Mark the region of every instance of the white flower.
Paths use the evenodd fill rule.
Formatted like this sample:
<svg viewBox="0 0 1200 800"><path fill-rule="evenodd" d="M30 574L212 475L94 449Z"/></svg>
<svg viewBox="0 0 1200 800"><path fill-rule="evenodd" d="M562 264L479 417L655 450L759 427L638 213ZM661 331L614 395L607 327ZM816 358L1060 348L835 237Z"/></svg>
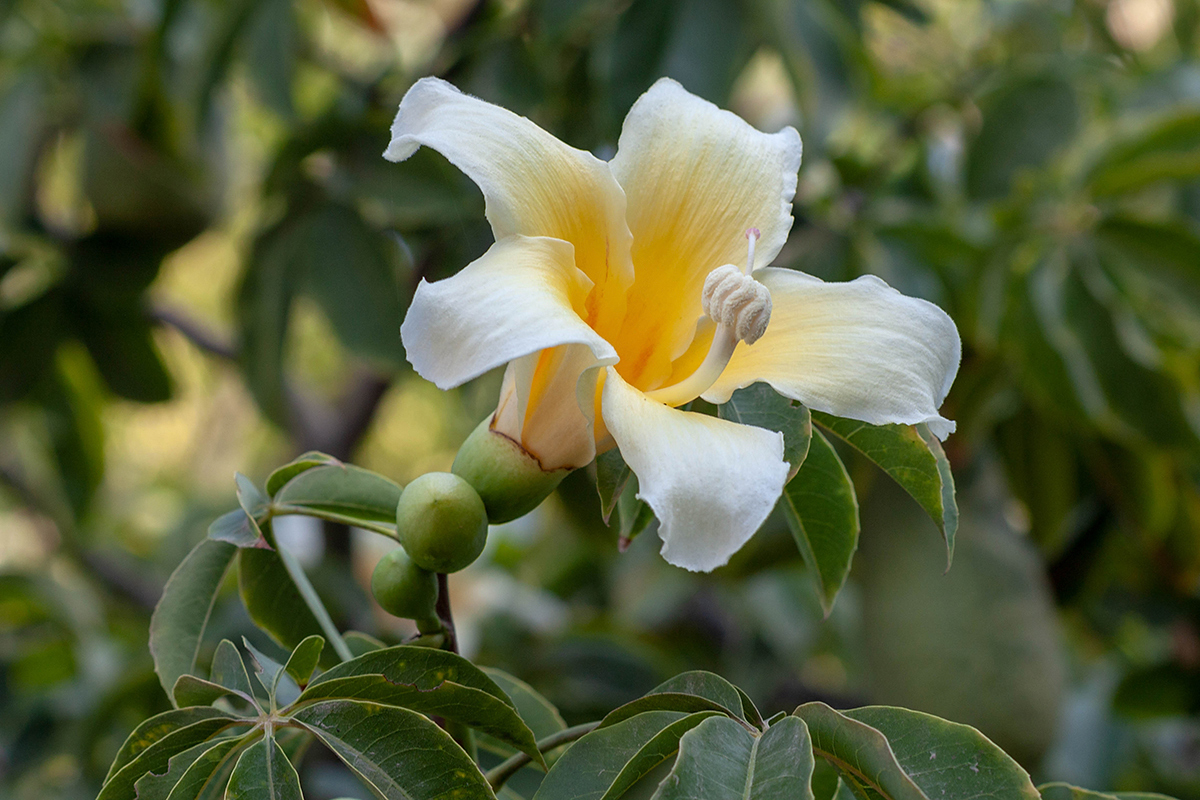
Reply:
<svg viewBox="0 0 1200 800"><path fill-rule="evenodd" d="M525 118L465 94L437 78L416 82L401 103L385 158L402 162L423 144L440 152L480 185L496 241L486 254L447 280L420 284L401 330L408 357L419 374L446 390L507 363L502 393L491 426L522 445L547 470L585 466L601 450L616 446L639 479L639 493L659 518L664 558L680 567L706 571L724 564L761 525L781 493L787 474L781 434L677 409L696 397L722 404L738 388L760 381L811 408L872 423L925 423L943 439L955 426L937 413L957 371L961 343L952 319L931 303L902 295L874 276L834 285L796 271L767 267L787 239L801 153L801 138L791 127L769 136L664 78L637 100L625 120L616 156L608 163L560 142Z"/></svg>

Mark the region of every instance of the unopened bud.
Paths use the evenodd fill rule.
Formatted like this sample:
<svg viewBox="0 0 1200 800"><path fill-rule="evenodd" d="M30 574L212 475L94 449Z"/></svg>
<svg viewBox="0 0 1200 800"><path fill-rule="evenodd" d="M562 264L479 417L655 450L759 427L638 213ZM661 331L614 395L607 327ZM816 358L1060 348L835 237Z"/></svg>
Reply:
<svg viewBox="0 0 1200 800"><path fill-rule="evenodd" d="M489 521L495 524L517 519L537 507L557 486L571 470L563 469L545 471L538 460L512 439L491 429L489 416L476 428L460 448L451 469L473 487L482 499Z"/></svg>
<svg viewBox="0 0 1200 800"><path fill-rule="evenodd" d="M436 573L449 573L461 570L476 560L486 544L488 520L483 502L471 485L458 476L448 473L427 473L412 481L402 492L397 508L397 532L401 543L413 563L425 570Z"/></svg>

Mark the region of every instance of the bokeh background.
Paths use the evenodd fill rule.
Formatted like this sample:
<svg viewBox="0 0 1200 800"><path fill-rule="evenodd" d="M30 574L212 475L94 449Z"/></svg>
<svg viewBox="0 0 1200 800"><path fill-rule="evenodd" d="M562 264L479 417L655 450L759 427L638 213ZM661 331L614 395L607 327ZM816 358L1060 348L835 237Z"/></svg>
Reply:
<svg viewBox="0 0 1200 800"><path fill-rule="evenodd" d="M886 476L848 452L864 524L851 582L826 620L783 520L774 519L725 569L697 577L662 563L652 531L619 556L586 470L575 473L535 515L494 530L485 559L452 580L454 603L468 653L529 680L576 722L596 717L682 669L709 668L740 684L770 713L816 698L838 705L902 704L978 726L1041 779L1200 797L1200 2L1189 0L8 0L0 3L0 797L93 798L113 753L135 723L166 706L146 648L148 617L167 576L216 515L234 506L233 471L258 479L302 450L319 449L404 481L450 464L460 440L495 406L498 374L442 394L406 367L397 330L416 282L451 275L491 244L479 191L440 156L424 150L400 166L380 158L400 96L416 78L430 73L528 116L569 143L611 157L626 109L663 74L768 130L795 124L806 142L791 238L777 262L837 281L869 272L949 310L964 337L964 362L945 411L960 427L948 443L963 512L956 561L947 575L938 531ZM301 554L341 624L397 641L407 630L375 609L362 585L389 542L360 532L295 522L280 533ZM309 797L367 796L325 758L306 765ZM216 635L262 640L230 587L217 607Z"/></svg>

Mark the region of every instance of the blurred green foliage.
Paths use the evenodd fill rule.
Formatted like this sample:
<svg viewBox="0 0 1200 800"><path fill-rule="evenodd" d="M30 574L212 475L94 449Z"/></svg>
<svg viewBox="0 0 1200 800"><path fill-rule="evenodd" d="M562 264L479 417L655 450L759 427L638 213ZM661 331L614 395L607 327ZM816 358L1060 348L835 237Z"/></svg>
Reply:
<svg viewBox="0 0 1200 800"><path fill-rule="evenodd" d="M478 190L429 150L397 166L380 158L399 98L424 73L529 116L565 141L610 157L628 105L661 74L768 129L794 123L806 143L792 235L778 262L836 281L871 272L948 310L964 335L964 363L945 411L960 427L947 444L963 507L956 564L944 578L936 528L866 460L839 446L863 503L863 550L841 601L826 619L779 514L729 568L693 577L660 563L651 533L619 556L588 475L574 473L536 517L495 532L484 564L456 578L456 607L480 662L510 670L547 694L572 722L595 718L686 668L712 668L747 689L767 714L813 699L902 703L978 726L1043 779L1200 798L1200 55L1200 5L1194 0L630 0L430 0L9 0L0 4L0 658L0 796L91 798L125 733L166 703L145 650L149 612L167 575L232 499L232 469L266 470L305 449L358 460L401 480L441 467L495 399L494 374L443 398L407 371L396 331L414 285L454 273L490 244ZM381 550L330 525L312 577L342 623L393 640L403 634L374 612L361 586ZM305 779L317 798L362 793L328 759L309 759ZM231 587L212 624L219 636L256 635Z"/></svg>

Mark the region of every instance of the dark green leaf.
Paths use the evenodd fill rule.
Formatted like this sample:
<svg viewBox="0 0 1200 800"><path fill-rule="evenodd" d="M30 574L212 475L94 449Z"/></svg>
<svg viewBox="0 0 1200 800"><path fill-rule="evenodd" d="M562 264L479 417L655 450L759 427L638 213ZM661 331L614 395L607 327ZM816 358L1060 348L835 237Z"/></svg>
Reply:
<svg viewBox="0 0 1200 800"><path fill-rule="evenodd" d="M811 779L814 763L808 733L803 722L793 717L780 721L758 737L728 718L717 716L705 720L692 730L684 734L679 743L679 754L669 776L655 795L662 800L772 800L783 797L812 800Z"/></svg>
<svg viewBox="0 0 1200 800"><path fill-rule="evenodd" d="M287 426L288 418L283 375L283 360L289 320L298 282L294 266L300 244L290 232L296 223L289 221L261 235L251 250L250 262L238 294L238 310L241 344L239 352L241 365L247 385L259 406L270 419L282 426Z"/></svg>
<svg viewBox="0 0 1200 800"><path fill-rule="evenodd" d="M243 644L251 658L251 669L254 673L256 679L262 687L269 695L273 697L275 687L283 673L283 665L260 651L247 639L243 636Z"/></svg>
<svg viewBox="0 0 1200 800"><path fill-rule="evenodd" d="M558 710L552 703L526 683L501 670L481 666L481 671L496 683L508 696L519 715L538 741L568 728ZM480 741L480 747L496 753L506 758L518 751L497 739L483 735ZM543 754L550 762L550 754Z"/></svg>
<svg viewBox="0 0 1200 800"><path fill-rule="evenodd" d="M886 800L931 800L901 767L886 737L869 725L845 716L822 703L808 703L797 708L794 714L806 723L812 740L814 753L833 763L846 781L861 791L868 788Z"/></svg>
<svg viewBox="0 0 1200 800"><path fill-rule="evenodd" d="M246 46L247 74L261 102L286 119L292 118L294 114L292 98L292 78L296 65L297 36L294 4L288 0L261 0L255 4L255 13L251 16L243 33Z"/></svg>
<svg viewBox="0 0 1200 800"><path fill-rule="evenodd" d="M398 484L373 472L351 465L315 466L296 475L275 494L275 502L282 512L312 513L352 525L363 525L375 530L394 528L397 503L402 490Z"/></svg>
<svg viewBox="0 0 1200 800"><path fill-rule="evenodd" d="M273 738L267 736L251 746L242 753L231 775L226 792L226 800L302 800L299 777L295 769Z"/></svg>
<svg viewBox="0 0 1200 800"><path fill-rule="evenodd" d="M106 777L106 781L135 758L143 751L173 732L195 723L215 719L228 719L229 715L225 712L210 708L181 708L168 711L154 716L138 725L125 741L115 757Z"/></svg>
<svg viewBox="0 0 1200 800"><path fill-rule="evenodd" d="M230 544L206 539L198 544L178 566L167 583L151 619L149 634L149 646L160 682L169 697L179 676L193 672L204 631L219 589L229 565L238 549Z"/></svg>
<svg viewBox="0 0 1200 800"><path fill-rule="evenodd" d="M161 774L168 770L170 758L208 740L234 725L245 724L245 721L230 717L211 717L172 731L140 751L133 759L111 775L105 782L97 800L136 800L135 783L147 773Z"/></svg>
<svg viewBox="0 0 1200 800"><path fill-rule="evenodd" d="M986 199L1006 194L1013 179L1020 170L1038 167L1073 137L1079 120L1079 109L1074 89L1070 82L1054 75L1019 79L1002 87L980 102L984 123L968 154L966 168L967 190L972 197Z"/></svg>
<svg viewBox="0 0 1200 800"><path fill-rule="evenodd" d="M186 770L166 800L223 800L225 786L235 766L245 740L241 737L222 741L214 745L197 758Z"/></svg>
<svg viewBox="0 0 1200 800"><path fill-rule="evenodd" d="M652 711L668 711L685 714L704 712L710 711L726 715L735 714L730 709L720 703L698 695L679 692L656 692L622 705L605 716L600 726L602 728L617 724L640 714Z"/></svg>
<svg viewBox="0 0 1200 800"><path fill-rule="evenodd" d="M253 520L259 520L266 512L270 501L249 478L239 472L235 474L235 482L237 489L237 496L239 504L244 512Z"/></svg>
<svg viewBox="0 0 1200 800"><path fill-rule="evenodd" d="M1111 146L1098 157L1088 176L1089 187L1095 195L1108 196L1135 191L1163 180L1186 180L1200 176L1200 113L1193 110L1186 110L1156 122L1146 129Z"/></svg>
<svg viewBox="0 0 1200 800"><path fill-rule="evenodd" d="M236 747L239 740L234 738L214 741L210 739L171 757L166 770L161 773L148 772L135 782L135 791L137 800L167 800L188 770L201 759L208 761ZM217 753L209 753L215 749Z"/></svg>
<svg viewBox="0 0 1200 800"><path fill-rule="evenodd" d="M535 800L616 800L640 779L664 762L674 757L679 748L680 737L717 712L709 711L691 714L669 711L647 711L616 724L591 732L572 745L554 765L538 789Z"/></svg>
<svg viewBox="0 0 1200 800"><path fill-rule="evenodd" d="M789 465L789 481L796 475L808 454L812 432L811 416L808 409L775 392L769 384L757 383L734 392L729 401L718 408L720 418L782 433L784 440L784 459Z"/></svg>
<svg viewBox="0 0 1200 800"><path fill-rule="evenodd" d="M104 381L113 392L127 399L145 403L163 402L171 398L172 382L152 337L150 324L137 303L130 303L128 307L109 309L102 312L96 309L79 307L75 311L75 329L86 347Z"/></svg>
<svg viewBox="0 0 1200 800"><path fill-rule="evenodd" d="M238 550L238 579L240 595L252 620L284 648L291 649L308 637L322 634L322 628L294 583L279 554L273 550L251 548ZM337 655L328 649L322 655L322 665L331 666L337 663Z"/></svg>
<svg viewBox="0 0 1200 800"><path fill-rule="evenodd" d="M342 636L352 654L355 657L377 650L383 649L387 646L381 641L360 631L348 631Z"/></svg>
<svg viewBox="0 0 1200 800"><path fill-rule="evenodd" d="M789 527L813 578L816 591L826 615L830 613L834 602L849 573L852 557L858 546L859 524L858 504L852 481L836 452L819 430L811 438L811 446L803 467L785 489L780 501Z"/></svg>
<svg viewBox="0 0 1200 800"><path fill-rule="evenodd" d="M324 638L318 635L314 635L306 638L300 642L289 656L284 668L286 672L296 683L301 690L307 686L318 664L324 648Z"/></svg>
<svg viewBox="0 0 1200 800"><path fill-rule="evenodd" d="M255 695L244 660L234 644L228 640L222 640L218 645L214 654L210 677L212 682L225 687L234 693L253 703Z"/></svg>
<svg viewBox="0 0 1200 800"><path fill-rule="evenodd" d="M240 508L220 516L209 526L207 535L209 539L228 543L240 547L254 547L263 541L258 527L245 512Z"/></svg>
<svg viewBox="0 0 1200 800"><path fill-rule="evenodd" d="M330 669L309 684L296 703L302 704L327 698L349 698L405 707L478 729L528 754L539 764L543 764L533 733L521 718L509 697L494 681L467 660L450 652L415 646L398 646L365 654Z"/></svg>
<svg viewBox="0 0 1200 800"><path fill-rule="evenodd" d="M1169 796L1156 793L1142 792L1101 792L1088 790L1065 783L1058 782L1044 784L1038 787L1042 800L1175 800Z"/></svg>
<svg viewBox="0 0 1200 800"><path fill-rule="evenodd" d="M948 462L940 446L923 426L906 426L896 425L874 426L813 411L813 420L846 442L876 464L912 496L938 526L946 543L948 568L953 558L954 539L958 523L958 512L954 497L954 486Z"/></svg>
<svg viewBox="0 0 1200 800"><path fill-rule="evenodd" d="M431 800L454 797L464 800L493 800L493 793L475 764L450 736L424 716L406 709L347 700L326 700L306 706L293 714L293 720L312 732L344 761L382 800Z"/></svg>
<svg viewBox="0 0 1200 800"><path fill-rule="evenodd" d="M738 688L720 676L710 672L697 670L682 673L664 682L650 691L648 695L671 693L689 694L710 700L726 709L733 716L744 719L742 694Z"/></svg>
<svg viewBox="0 0 1200 800"><path fill-rule="evenodd" d="M343 464L339 460L318 451L308 451L287 464L274 470L267 479L265 486L267 494L272 497L287 483L302 472L317 466L336 465Z"/></svg>
<svg viewBox="0 0 1200 800"><path fill-rule="evenodd" d="M614 447L596 456L595 463L597 489L600 497L602 514L605 524L608 524L610 517L628 482L632 472L625 462L618 449Z"/></svg>

